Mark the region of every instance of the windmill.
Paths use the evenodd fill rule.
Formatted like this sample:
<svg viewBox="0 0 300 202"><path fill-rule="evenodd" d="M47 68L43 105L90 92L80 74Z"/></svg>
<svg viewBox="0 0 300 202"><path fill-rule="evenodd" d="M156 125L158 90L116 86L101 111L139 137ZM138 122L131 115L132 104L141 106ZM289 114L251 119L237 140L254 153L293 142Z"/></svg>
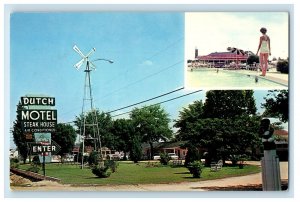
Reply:
<svg viewBox="0 0 300 202"><path fill-rule="evenodd" d="M90 139L94 140L94 150L99 151L99 156L101 162L102 159L102 153L101 136L100 136L98 123L97 116L98 116L97 111L94 107L92 92L91 79L90 72L91 74L92 69L96 70L96 66L92 63L95 61L103 60L109 62L109 63L113 63L113 61L106 59L97 59L90 61L90 57L96 50L97 49L93 48L85 55L83 54L79 48L75 45L74 44L73 49L75 51L81 56L81 60L74 65L74 66L78 71L84 63L85 65L86 63L86 67L84 71L85 73L84 95L83 100L82 111L83 119L80 128L80 136L82 137L83 141L83 152L81 153L84 153L84 143L85 139ZM89 104L91 115L91 120L88 124L86 118L88 114L87 105L87 104ZM82 158L82 163L81 167L83 170L83 155ZM94 134L85 134L88 132L92 132ZM98 140L98 144L97 146L97 142Z"/></svg>

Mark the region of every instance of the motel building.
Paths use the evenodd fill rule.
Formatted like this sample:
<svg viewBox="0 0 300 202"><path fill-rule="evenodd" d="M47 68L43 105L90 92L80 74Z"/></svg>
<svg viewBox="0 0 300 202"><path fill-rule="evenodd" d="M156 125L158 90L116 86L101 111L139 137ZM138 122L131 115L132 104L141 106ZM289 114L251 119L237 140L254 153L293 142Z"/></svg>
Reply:
<svg viewBox="0 0 300 202"><path fill-rule="evenodd" d="M198 49L195 49L195 58L187 61L188 64L188 68L191 70L203 67L225 68L241 68L242 66L246 66L247 60L250 55L254 55L254 53L250 51L245 51L245 54L239 54L236 52L229 52L231 51L223 52L214 52L207 55L198 56Z"/></svg>

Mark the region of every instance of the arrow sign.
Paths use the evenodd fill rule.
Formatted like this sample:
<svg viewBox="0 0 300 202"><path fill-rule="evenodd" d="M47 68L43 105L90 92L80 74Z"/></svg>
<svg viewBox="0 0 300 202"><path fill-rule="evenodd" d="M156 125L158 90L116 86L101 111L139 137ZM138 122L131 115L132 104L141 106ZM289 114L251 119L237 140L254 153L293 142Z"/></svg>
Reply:
<svg viewBox="0 0 300 202"><path fill-rule="evenodd" d="M51 152L52 154L56 154L60 151L61 147L54 141L52 139L51 145L40 144L36 143L38 144L33 144L31 145L31 149L33 154L39 154Z"/></svg>
<svg viewBox="0 0 300 202"><path fill-rule="evenodd" d="M54 146L55 146L56 150L52 152L52 154L56 154L60 151L61 147L53 140L50 141L52 142L51 145Z"/></svg>

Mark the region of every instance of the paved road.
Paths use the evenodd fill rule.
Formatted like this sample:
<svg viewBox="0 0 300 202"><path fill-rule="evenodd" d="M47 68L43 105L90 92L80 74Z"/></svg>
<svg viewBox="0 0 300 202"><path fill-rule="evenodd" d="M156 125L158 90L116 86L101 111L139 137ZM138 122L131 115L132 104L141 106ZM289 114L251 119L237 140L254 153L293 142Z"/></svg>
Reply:
<svg viewBox="0 0 300 202"><path fill-rule="evenodd" d="M129 185L101 186L76 186L64 185L53 182L43 181L35 183L29 187L14 187L13 190L32 191L156 191L160 192L171 191L205 191L207 190L202 188L207 187L224 187L241 185L245 185L262 184L262 177L260 173L237 177L232 177L223 179L211 180L195 182L186 182L170 184L151 184ZM288 162L280 162L281 178L283 180L288 180ZM247 162L250 164L259 164L259 162Z"/></svg>

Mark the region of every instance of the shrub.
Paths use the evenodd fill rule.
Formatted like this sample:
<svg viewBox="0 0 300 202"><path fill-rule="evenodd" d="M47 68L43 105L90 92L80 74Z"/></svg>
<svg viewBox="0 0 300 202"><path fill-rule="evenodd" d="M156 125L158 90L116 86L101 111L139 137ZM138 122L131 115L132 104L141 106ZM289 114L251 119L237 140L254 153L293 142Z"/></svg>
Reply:
<svg viewBox="0 0 300 202"><path fill-rule="evenodd" d="M187 166L191 163L193 162L201 159L201 156L197 148L193 146L189 146L188 149L188 151L185 157L185 161L184 165Z"/></svg>
<svg viewBox="0 0 300 202"><path fill-rule="evenodd" d="M166 153L161 153L160 155L160 159L159 160L162 165L168 165L168 163L170 160L170 156Z"/></svg>
<svg viewBox="0 0 300 202"><path fill-rule="evenodd" d="M92 173L100 178L105 178L109 177L111 173L108 171L109 167L107 166L97 167L99 166L94 166L92 169Z"/></svg>
<svg viewBox="0 0 300 202"><path fill-rule="evenodd" d="M138 161L140 161L142 157L142 151L141 142L139 137L135 136L136 137L133 137L130 144L131 144L130 153L130 160L134 161L134 163L138 163Z"/></svg>
<svg viewBox="0 0 300 202"><path fill-rule="evenodd" d="M241 155L239 158L239 163L238 164L240 169L243 169L245 164L245 160L246 161L249 159L248 156L244 155Z"/></svg>
<svg viewBox="0 0 300 202"><path fill-rule="evenodd" d="M200 178L202 171L202 170L204 166L200 161L195 161L191 163L187 166L187 167L190 172L193 176L193 178Z"/></svg>
<svg viewBox="0 0 300 202"><path fill-rule="evenodd" d="M89 166L94 166L99 164L99 156L97 152L96 151L92 151L94 152L91 152L88 158L88 162Z"/></svg>
<svg viewBox="0 0 300 202"><path fill-rule="evenodd" d="M31 172L38 173L40 170L41 164L39 158L39 156L34 156L32 160L31 165L31 166L26 170Z"/></svg>
<svg viewBox="0 0 300 202"><path fill-rule="evenodd" d="M230 161L232 162L232 166L236 166L238 162L239 158L239 155L232 154L231 156L230 154Z"/></svg>
<svg viewBox="0 0 300 202"><path fill-rule="evenodd" d="M277 67L277 71L280 71L282 73L289 73L289 62L286 60L282 60L278 61L278 62L276 66Z"/></svg>
<svg viewBox="0 0 300 202"><path fill-rule="evenodd" d="M39 157L40 156L34 156L32 160L31 165L35 165L40 166L41 164Z"/></svg>
<svg viewBox="0 0 300 202"><path fill-rule="evenodd" d="M107 160L104 162L104 166L106 166L111 169L112 173L116 172L118 165L119 165L117 161L111 160Z"/></svg>
<svg viewBox="0 0 300 202"><path fill-rule="evenodd" d="M14 158L10 159L10 168L18 168L20 164L19 165L19 160L17 158Z"/></svg>
<svg viewBox="0 0 300 202"><path fill-rule="evenodd" d="M27 169L27 171L34 172L34 173L38 173L40 171L40 167L36 165L33 165Z"/></svg>
<svg viewBox="0 0 300 202"><path fill-rule="evenodd" d="M148 161L145 166L146 168L153 167L159 167L158 162L152 162Z"/></svg>

